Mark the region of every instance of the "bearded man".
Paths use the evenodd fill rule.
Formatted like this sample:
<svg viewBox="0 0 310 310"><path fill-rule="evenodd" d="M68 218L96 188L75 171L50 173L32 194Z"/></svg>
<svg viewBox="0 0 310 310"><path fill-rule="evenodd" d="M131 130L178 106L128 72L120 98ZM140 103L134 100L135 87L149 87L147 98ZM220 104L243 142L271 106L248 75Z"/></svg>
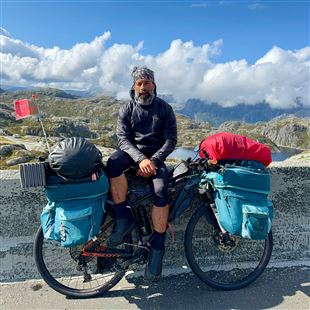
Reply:
<svg viewBox="0 0 310 310"><path fill-rule="evenodd" d="M135 67L132 73L133 85L130 91L131 100L120 108L116 132L119 146L119 150L112 154L107 163L111 194L116 208L116 221L111 235L108 240L108 246L116 246L122 243L125 237L133 228L134 224L131 211L126 201L128 186L124 171L132 165L136 165L138 169L138 175L148 179L153 196L152 218L154 231L149 241L150 249L144 277L151 280L156 280L160 277L162 270L162 263L165 247L165 236L169 211L168 200L168 171L164 162L167 156L174 150L177 140L177 128L175 115L170 105L163 100L157 97L154 72L146 67Z"/></svg>

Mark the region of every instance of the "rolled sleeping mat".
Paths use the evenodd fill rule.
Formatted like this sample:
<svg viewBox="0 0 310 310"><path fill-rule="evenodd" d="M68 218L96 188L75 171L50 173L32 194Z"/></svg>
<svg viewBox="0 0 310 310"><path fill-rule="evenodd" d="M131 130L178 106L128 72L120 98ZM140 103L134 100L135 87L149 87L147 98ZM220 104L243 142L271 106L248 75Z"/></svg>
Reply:
<svg viewBox="0 0 310 310"><path fill-rule="evenodd" d="M19 167L20 177L21 187L23 188L36 187L45 186L46 184L46 169L48 165L48 163L46 162L40 162L36 163L28 163L20 164Z"/></svg>

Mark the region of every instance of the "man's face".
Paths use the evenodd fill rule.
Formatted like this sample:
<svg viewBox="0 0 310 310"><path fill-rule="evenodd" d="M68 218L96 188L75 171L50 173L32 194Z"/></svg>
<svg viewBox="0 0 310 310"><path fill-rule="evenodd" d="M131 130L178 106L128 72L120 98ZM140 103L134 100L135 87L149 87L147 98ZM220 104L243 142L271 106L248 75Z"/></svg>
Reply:
<svg viewBox="0 0 310 310"><path fill-rule="evenodd" d="M153 92L155 88L155 85L151 80L147 79L139 79L135 82L134 87L135 94L138 95L141 100L144 101L150 97Z"/></svg>

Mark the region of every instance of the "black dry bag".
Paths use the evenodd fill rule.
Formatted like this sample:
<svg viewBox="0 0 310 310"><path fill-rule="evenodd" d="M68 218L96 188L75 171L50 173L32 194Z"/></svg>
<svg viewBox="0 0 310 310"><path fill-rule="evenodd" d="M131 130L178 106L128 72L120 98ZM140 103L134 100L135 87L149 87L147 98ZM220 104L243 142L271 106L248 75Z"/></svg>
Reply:
<svg viewBox="0 0 310 310"><path fill-rule="evenodd" d="M93 172L97 171L102 164L102 156L101 152L97 149L95 145L83 138L77 137L67 138L59 142L54 148L51 152L49 156L49 164L51 169L60 176L66 179L78 179L90 176Z"/></svg>

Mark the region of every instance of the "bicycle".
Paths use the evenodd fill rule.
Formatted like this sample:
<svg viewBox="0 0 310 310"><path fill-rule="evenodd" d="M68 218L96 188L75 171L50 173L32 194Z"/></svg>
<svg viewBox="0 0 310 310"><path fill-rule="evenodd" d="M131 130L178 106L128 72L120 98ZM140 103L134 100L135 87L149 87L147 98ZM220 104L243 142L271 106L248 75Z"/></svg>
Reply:
<svg viewBox="0 0 310 310"><path fill-rule="evenodd" d="M106 241L112 230L114 219L114 210L112 201L106 201L104 219L98 235L84 245L68 248L61 247L58 242L44 239L41 226L39 228L35 237L34 252L35 261L39 272L47 284L58 292L70 297L80 298L101 295L109 290L119 282L128 270L138 264L145 264L147 257L147 241L152 231L150 222L145 208L140 205L153 195L149 192L142 188L130 188L128 196L135 222L135 226L131 234L127 236L123 244L115 248L107 248ZM188 263L193 272L204 282L214 288L224 290L233 290L242 288L250 284L260 276L270 260L273 244L272 232L270 231L265 240L250 240L231 235L221 229L214 211L215 206L212 194L212 186L210 186L201 194L202 202L196 209L188 222L185 234L184 247ZM169 180L169 195L171 195L169 221L169 226L188 209L199 186L200 176L203 172L215 170L221 167L217 164L211 164L207 159L191 160L184 161L171 171L171 176ZM57 259L62 264L57 264Z"/></svg>

